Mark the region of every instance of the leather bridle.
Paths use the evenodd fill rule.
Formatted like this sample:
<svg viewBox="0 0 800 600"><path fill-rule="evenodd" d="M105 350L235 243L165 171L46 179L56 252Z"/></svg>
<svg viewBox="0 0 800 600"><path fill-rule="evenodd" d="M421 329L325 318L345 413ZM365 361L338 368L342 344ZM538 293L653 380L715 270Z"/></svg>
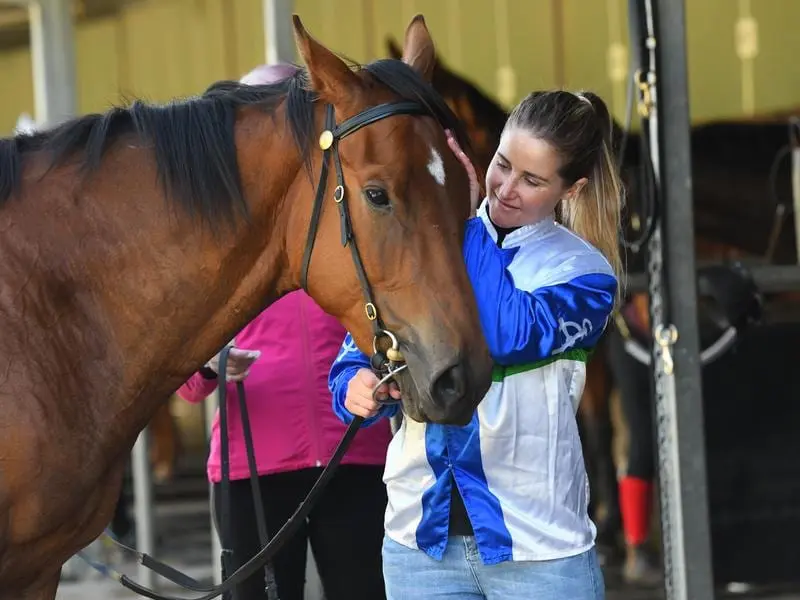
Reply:
<svg viewBox="0 0 800 600"><path fill-rule="evenodd" d="M364 307L365 314L373 328L373 354L371 358L372 367L377 371L397 372L404 360L395 335L386 329L381 320L356 242L354 237L344 182L344 178L338 144L340 140L368 125L393 115L427 115L431 113L422 105L414 101L396 101L382 104L372 107L336 125L333 105L327 105L325 119L325 128L318 141L323 153L322 165L311 217L306 246L304 254L301 278L301 286L308 292L308 273L321 214L327 181L330 158L332 154L337 186L334 190L333 198L339 210L341 239L342 246L349 246L357 275L365 302ZM390 345L385 353L378 349L378 342L383 338L388 338Z"/></svg>

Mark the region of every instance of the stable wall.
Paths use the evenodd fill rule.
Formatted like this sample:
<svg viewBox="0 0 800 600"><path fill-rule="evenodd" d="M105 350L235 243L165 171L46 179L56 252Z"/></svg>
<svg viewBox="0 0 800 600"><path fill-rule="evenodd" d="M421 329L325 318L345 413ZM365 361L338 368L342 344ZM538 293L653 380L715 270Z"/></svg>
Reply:
<svg viewBox="0 0 800 600"><path fill-rule="evenodd" d="M423 12L443 57L454 70L466 75L503 104L511 105L530 89L548 87L589 88L606 98L618 119L624 114L628 0L296 0L295 8L312 34L338 51L360 62L386 55L385 38L391 34L399 41L412 14ZM264 60L262 0L140 0L112 17L76 25L78 100L80 112L98 111L135 97L158 101L200 93L209 83L222 78L236 78ZM800 54L800 38L793 29L800 20L800 3L796 0L686 0L691 108L693 121L774 111L800 104L800 71L794 58ZM0 53L0 135L10 132L21 112L33 113L33 95L29 48L22 47ZM752 15L759 28L757 55L751 60L737 57L736 28L738 19Z"/></svg>

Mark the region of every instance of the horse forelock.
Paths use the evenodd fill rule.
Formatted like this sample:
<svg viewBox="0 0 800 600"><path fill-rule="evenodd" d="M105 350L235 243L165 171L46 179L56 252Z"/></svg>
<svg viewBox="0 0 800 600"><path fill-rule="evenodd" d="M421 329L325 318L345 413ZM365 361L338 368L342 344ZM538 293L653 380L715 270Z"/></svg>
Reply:
<svg viewBox="0 0 800 600"><path fill-rule="evenodd" d="M409 100L418 102L424 106L432 117L436 119L442 128L451 130L460 144L468 153L472 150L470 142L463 125L451 108L445 101L442 95L415 70L404 62L396 59L379 59L364 66L364 70L379 83L404 100Z"/></svg>

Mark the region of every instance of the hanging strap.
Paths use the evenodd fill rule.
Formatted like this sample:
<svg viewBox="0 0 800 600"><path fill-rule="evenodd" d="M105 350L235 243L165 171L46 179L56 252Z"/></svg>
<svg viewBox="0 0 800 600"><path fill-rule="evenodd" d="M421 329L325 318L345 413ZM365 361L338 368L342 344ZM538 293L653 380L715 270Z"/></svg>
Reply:
<svg viewBox="0 0 800 600"><path fill-rule="evenodd" d="M218 405L220 425L221 473L221 489L220 506L221 514L219 535L221 543L221 557L222 579L226 579L232 567L230 561L232 554L231 542L232 522L230 507L230 491L229 462L230 458L229 451L229 429L227 417L227 401L226 378L227 354L225 347L224 356L220 354L218 373Z"/></svg>
<svg viewBox="0 0 800 600"><path fill-rule="evenodd" d="M231 562L233 553L231 546L232 528L232 516L230 508L230 465L229 432L227 418L227 382L226 377L228 357L232 346L228 345L220 352L218 371L219 375L218 394L219 398L221 461L222 529L220 536L222 543L222 575L224 580L232 570ZM260 544L259 550L267 546L270 540L265 517L257 468L244 386L243 381L237 381L236 386L249 471L255 518ZM278 600L277 586L271 562L267 562L264 567L265 590L269 600Z"/></svg>

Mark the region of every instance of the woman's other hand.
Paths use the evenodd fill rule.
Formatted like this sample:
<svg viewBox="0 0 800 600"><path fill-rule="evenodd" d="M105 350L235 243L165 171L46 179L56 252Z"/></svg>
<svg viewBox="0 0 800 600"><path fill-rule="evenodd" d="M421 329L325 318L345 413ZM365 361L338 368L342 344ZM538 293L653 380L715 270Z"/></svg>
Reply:
<svg viewBox="0 0 800 600"><path fill-rule="evenodd" d="M226 380L235 382L242 381L249 375L251 365L260 357L260 351L235 348L231 348L228 357L226 368ZM206 366L213 370L215 373L219 374L219 353L210 360Z"/></svg>
<svg viewBox="0 0 800 600"><path fill-rule="evenodd" d="M475 216L480 200L480 185L476 170L464 151L460 147L453 134L449 129L445 131L449 147L454 153L458 159L466 169L470 183L470 216Z"/></svg>

